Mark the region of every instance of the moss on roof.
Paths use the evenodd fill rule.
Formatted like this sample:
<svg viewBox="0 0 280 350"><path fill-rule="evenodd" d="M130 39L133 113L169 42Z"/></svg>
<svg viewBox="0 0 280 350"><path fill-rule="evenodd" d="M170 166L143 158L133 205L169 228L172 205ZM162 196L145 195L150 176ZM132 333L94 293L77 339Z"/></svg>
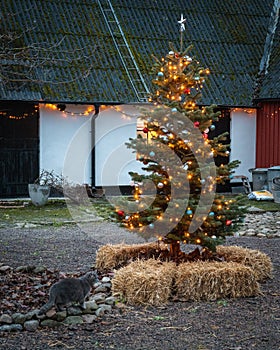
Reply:
<svg viewBox="0 0 280 350"><path fill-rule="evenodd" d="M1 16L0 29L4 34L1 38L1 69L0 100L62 101L82 103L109 102L121 103L138 102L137 96L125 70L97 1L89 0L80 1L72 0L2 0ZM200 0L192 1L175 0L171 2L164 0L125 0L112 0L111 3L133 55L148 87L151 88L152 77L150 73L153 63L152 54L160 57L168 53L170 41L179 46L180 35L177 21L182 13L187 20L184 35L184 46L194 43L193 53L202 64L210 68L211 74L203 95L202 103L209 104L213 102L222 105L251 105L273 4L273 0L252 0L240 1ZM271 84L272 78L279 78L279 27L278 38L274 44L270 60L270 69L264 81L260 96L278 98L280 93L279 85ZM141 82L137 89L142 90Z"/></svg>

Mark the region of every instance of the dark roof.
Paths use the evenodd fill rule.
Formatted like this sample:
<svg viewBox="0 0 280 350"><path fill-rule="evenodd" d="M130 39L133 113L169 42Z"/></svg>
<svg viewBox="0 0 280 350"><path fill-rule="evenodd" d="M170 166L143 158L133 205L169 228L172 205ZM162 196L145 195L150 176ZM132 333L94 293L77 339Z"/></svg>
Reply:
<svg viewBox="0 0 280 350"><path fill-rule="evenodd" d="M85 103L137 103L146 91L152 89L151 82L153 77L150 73L153 63L152 54L161 57L169 52L169 41L179 48L180 44L179 26L177 22L182 12L186 20L186 30L184 34L184 48L192 43L194 47L192 54L206 67L210 68L211 74L203 93L202 103L237 106L250 106L258 83L258 98L280 98L279 79L280 75L279 60L279 25L272 47L267 75L261 81L257 80L269 26L274 0L210 0L172 0L125 0L100 1L90 0L1 0L0 16L1 49L0 58L1 67L0 100L16 100ZM132 54L139 70L135 70L125 46L119 46L131 79L125 70L109 29L104 18L104 13L110 21L114 20L113 13L107 10L113 9ZM111 21L111 29L116 32L114 37L118 44L123 44L119 27ZM278 87L270 81L273 77L278 79ZM108 7L111 2L112 8Z"/></svg>

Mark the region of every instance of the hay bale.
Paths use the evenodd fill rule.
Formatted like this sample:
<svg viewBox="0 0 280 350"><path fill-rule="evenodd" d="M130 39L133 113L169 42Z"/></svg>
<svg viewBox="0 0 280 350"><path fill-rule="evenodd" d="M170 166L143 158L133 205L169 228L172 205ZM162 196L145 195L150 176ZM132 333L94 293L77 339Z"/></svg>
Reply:
<svg viewBox="0 0 280 350"><path fill-rule="evenodd" d="M270 257L263 253L258 250L254 250L246 248L235 246L217 246L217 253L223 256L227 262L234 262L242 264L251 268L254 272L258 281L262 281L266 279L272 277L272 263Z"/></svg>
<svg viewBox="0 0 280 350"><path fill-rule="evenodd" d="M176 264L171 262L163 262L153 259L147 260L138 260L116 271L114 278L112 280L112 294L126 300L127 303L134 305L151 305L158 306L167 303L171 295L172 289L173 279L176 269Z"/></svg>
<svg viewBox="0 0 280 350"><path fill-rule="evenodd" d="M187 263L180 264L177 268L175 286L177 300L185 301L214 300L222 298L230 298L254 296L260 294L259 285L251 268L238 263L230 262L201 262Z"/></svg>
<svg viewBox="0 0 280 350"><path fill-rule="evenodd" d="M124 266L136 259L141 258L147 259L152 258L157 255L162 251L166 249L165 245L161 242L153 242L151 243L140 244L128 245L123 244L111 245L105 245L100 248L97 252L96 259L96 267L99 271L103 271L110 270Z"/></svg>

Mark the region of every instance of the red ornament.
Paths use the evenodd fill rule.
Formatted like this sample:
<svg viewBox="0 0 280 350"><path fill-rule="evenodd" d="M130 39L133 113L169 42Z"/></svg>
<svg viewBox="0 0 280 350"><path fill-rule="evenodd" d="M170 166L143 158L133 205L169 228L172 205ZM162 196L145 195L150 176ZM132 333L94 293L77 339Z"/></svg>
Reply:
<svg viewBox="0 0 280 350"><path fill-rule="evenodd" d="M226 220L226 226L230 226L232 224L232 220Z"/></svg>
<svg viewBox="0 0 280 350"><path fill-rule="evenodd" d="M123 216L124 215L124 211L122 210L118 210L117 213L119 216Z"/></svg>
<svg viewBox="0 0 280 350"><path fill-rule="evenodd" d="M142 131L145 133L148 133L149 131L150 130L146 127L144 127Z"/></svg>
<svg viewBox="0 0 280 350"><path fill-rule="evenodd" d="M199 127L200 124L199 121L195 121L194 124L195 127Z"/></svg>
<svg viewBox="0 0 280 350"><path fill-rule="evenodd" d="M186 94L190 94L191 90L188 88L184 90L185 95Z"/></svg>
<svg viewBox="0 0 280 350"><path fill-rule="evenodd" d="M208 134L207 133L203 133L203 137L204 139L208 139Z"/></svg>

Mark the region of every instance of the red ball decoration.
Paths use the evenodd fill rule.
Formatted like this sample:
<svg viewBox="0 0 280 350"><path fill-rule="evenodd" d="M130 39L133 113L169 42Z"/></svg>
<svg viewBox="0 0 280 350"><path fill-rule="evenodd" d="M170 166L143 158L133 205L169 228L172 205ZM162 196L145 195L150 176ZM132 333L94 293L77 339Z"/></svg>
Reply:
<svg viewBox="0 0 280 350"><path fill-rule="evenodd" d="M208 139L208 134L207 133L203 133L203 137L204 139Z"/></svg>
<svg viewBox="0 0 280 350"><path fill-rule="evenodd" d="M145 133L148 133L149 131L150 130L146 127L144 127L142 131Z"/></svg>
<svg viewBox="0 0 280 350"><path fill-rule="evenodd" d="M199 127L200 124L199 121L195 121L194 124L195 127Z"/></svg>
<svg viewBox="0 0 280 350"><path fill-rule="evenodd" d="M184 90L185 95L186 94L190 94L191 90L188 88Z"/></svg>
<svg viewBox="0 0 280 350"><path fill-rule="evenodd" d="M232 224L232 220L226 220L226 226L230 226Z"/></svg>
<svg viewBox="0 0 280 350"><path fill-rule="evenodd" d="M124 211L122 210L118 210L117 213L119 216L123 216L124 215Z"/></svg>

